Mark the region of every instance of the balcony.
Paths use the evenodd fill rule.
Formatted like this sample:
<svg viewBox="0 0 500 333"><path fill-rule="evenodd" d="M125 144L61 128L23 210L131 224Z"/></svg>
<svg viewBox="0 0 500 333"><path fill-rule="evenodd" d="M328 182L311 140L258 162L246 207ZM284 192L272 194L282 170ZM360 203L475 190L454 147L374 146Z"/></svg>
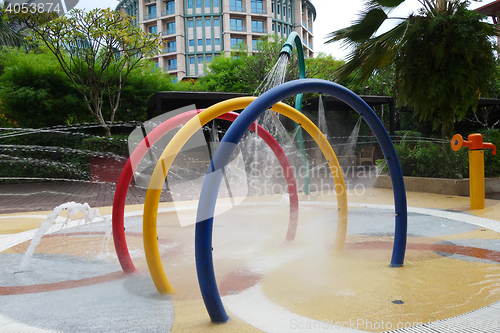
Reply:
<svg viewBox="0 0 500 333"><path fill-rule="evenodd" d="M164 66L163 69L165 71L172 71L177 70L177 64L173 64L173 65Z"/></svg>
<svg viewBox="0 0 500 333"><path fill-rule="evenodd" d="M170 15L174 15L175 13L175 7L174 9L170 9L165 11L162 11L161 14L162 17Z"/></svg>
<svg viewBox="0 0 500 333"><path fill-rule="evenodd" d="M246 26L239 26L231 25L230 28L231 31L245 32L247 31Z"/></svg>
<svg viewBox="0 0 500 333"><path fill-rule="evenodd" d="M267 29L263 28L256 27L252 27L252 33L260 33L267 34Z"/></svg>
<svg viewBox="0 0 500 333"><path fill-rule="evenodd" d="M161 33L162 36L166 36L175 34L176 33L176 29L174 28L170 28L172 29L163 30Z"/></svg>
<svg viewBox="0 0 500 333"><path fill-rule="evenodd" d="M312 29L305 23L307 22L302 21L302 25L306 30L312 34Z"/></svg>
<svg viewBox="0 0 500 333"><path fill-rule="evenodd" d="M152 14L145 15L143 16L143 20L145 21L147 20L154 19L158 16L157 15L156 13L150 13Z"/></svg>
<svg viewBox="0 0 500 333"><path fill-rule="evenodd" d="M170 46L172 47L163 48L162 51L163 54L176 52L176 46Z"/></svg>
<svg viewBox="0 0 500 333"><path fill-rule="evenodd" d="M231 11L240 12L246 12L246 7L242 6L230 6L229 10Z"/></svg>
<svg viewBox="0 0 500 333"><path fill-rule="evenodd" d="M262 14L267 14L267 10L262 8L251 8L251 13Z"/></svg>

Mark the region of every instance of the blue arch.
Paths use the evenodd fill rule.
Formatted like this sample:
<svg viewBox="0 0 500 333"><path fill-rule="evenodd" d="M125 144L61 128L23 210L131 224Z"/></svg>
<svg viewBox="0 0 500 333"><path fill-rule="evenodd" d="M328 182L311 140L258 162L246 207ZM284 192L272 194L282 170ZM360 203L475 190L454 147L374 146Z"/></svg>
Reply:
<svg viewBox="0 0 500 333"><path fill-rule="evenodd" d="M240 140L253 122L266 110L276 103L288 97L303 93L314 92L331 95L343 101L352 107L367 123L377 138L387 160L393 186L395 206L395 233L392 257L390 265L394 267L399 267L403 265L406 247L407 223L407 206L404 182L402 172L397 155L389 135L375 112L358 96L348 89L335 83L329 81L314 79L301 79L285 83L270 90L263 94L249 105L232 124L223 138L213 157L202 187L197 214L197 221L195 233L195 247L196 265L199 283L204 302L212 322L219 323L225 323L229 318L223 306L218 290L214 273L212 250L213 219L218 192L225 166L229 163L230 158Z"/></svg>

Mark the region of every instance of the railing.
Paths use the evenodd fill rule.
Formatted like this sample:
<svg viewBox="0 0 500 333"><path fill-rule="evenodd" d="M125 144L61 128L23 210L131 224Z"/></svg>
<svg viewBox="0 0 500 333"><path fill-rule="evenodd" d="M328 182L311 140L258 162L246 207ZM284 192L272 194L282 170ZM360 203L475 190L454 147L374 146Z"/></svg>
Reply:
<svg viewBox="0 0 500 333"><path fill-rule="evenodd" d="M163 54L169 53L176 52L176 46L170 46L172 47L163 48L162 51Z"/></svg>
<svg viewBox="0 0 500 333"><path fill-rule="evenodd" d="M164 66L163 69L165 71L170 71L177 70L177 64L173 65Z"/></svg>
<svg viewBox="0 0 500 333"><path fill-rule="evenodd" d="M176 33L176 29L174 28L170 28L172 29L163 30L161 33L162 36L172 35Z"/></svg>
<svg viewBox="0 0 500 333"><path fill-rule="evenodd" d="M302 21L302 26L308 31L312 34L312 28L307 25L306 22Z"/></svg>
<svg viewBox="0 0 500 333"><path fill-rule="evenodd" d="M172 15L175 14L175 9L168 9L170 10L162 11L161 14L162 18L164 16Z"/></svg>
<svg viewBox="0 0 500 333"><path fill-rule="evenodd" d="M267 14L267 9L261 8L251 8L251 12L253 13L262 14Z"/></svg>
<svg viewBox="0 0 500 333"><path fill-rule="evenodd" d="M264 28L252 27L252 32L255 33L262 33L267 34L267 29Z"/></svg>
<svg viewBox="0 0 500 333"><path fill-rule="evenodd" d="M247 31L246 26L237 26L231 25L230 28L231 31L236 31L245 32Z"/></svg>
<svg viewBox="0 0 500 333"><path fill-rule="evenodd" d="M230 6L230 11L242 12L246 12L246 7L242 6Z"/></svg>
<svg viewBox="0 0 500 333"><path fill-rule="evenodd" d="M148 20L153 19L157 17L157 14L155 13L150 13L152 14L145 15L143 16L143 20Z"/></svg>
<svg viewBox="0 0 500 333"><path fill-rule="evenodd" d="M168 52L176 52L176 45L174 46L167 47Z"/></svg>

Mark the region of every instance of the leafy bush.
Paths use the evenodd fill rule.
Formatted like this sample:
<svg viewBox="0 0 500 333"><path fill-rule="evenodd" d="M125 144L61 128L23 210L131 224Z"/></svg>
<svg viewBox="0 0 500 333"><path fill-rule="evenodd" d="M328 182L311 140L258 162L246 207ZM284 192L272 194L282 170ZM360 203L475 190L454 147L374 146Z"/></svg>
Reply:
<svg viewBox="0 0 500 333"><path fill-rule="evenodd" d="M492 154L492 149L485 149L484 152L485 177L500 177L500 157L498 152L496 156ZM500 129L494 129L490 130L482 130L478 132L483 135L483 142L489 142L494 144L498 150L500 148Z"/></svg>
<svg viewBox="0 0 500 333"><path fill-rule="evenodd" d="M0 77L0 111L6 118L22 127L40 128L50 126L68 124L73 118L82 121L89 119L89 114L85 107L83 99L78 93L68 78L61 69L57 61L53 56L43 53L27 53L21 50L4 48L0 52L0 61L4 67Z"/></svg>
<svg viewBox="0 0 500 333"><path fill-rule="evenodd" d="M413 147L404 140L402 142L394 145L399 158L404 177L406 176L440 178L459 179L468 178L468 153L466 149L462 149L457 152L453 151L450 145L445 143L441 144L437 144L432 142L419 141Z"/></svg>
<svg viewBox="0 0 500 333"><path fill-rule="evenodd" d="M81 149L93 151L98 152L106 152L113 153L118 155L127 156L129 151L128 150L128 142L126 136L114 136L112 137L95 137L84 139L82 143Z"/></svg>
<svg viewBox="0 0 500 333"><path fill-rule="evenodd" d="M14 182L10 178L58 178L67 179L90 180L88 162L88 158L80 153L78 148L81 144L82 136L69 133L42 133L44 132L20 135L4 138L0 142L0 177L5 178L2 182Z"/></svg>

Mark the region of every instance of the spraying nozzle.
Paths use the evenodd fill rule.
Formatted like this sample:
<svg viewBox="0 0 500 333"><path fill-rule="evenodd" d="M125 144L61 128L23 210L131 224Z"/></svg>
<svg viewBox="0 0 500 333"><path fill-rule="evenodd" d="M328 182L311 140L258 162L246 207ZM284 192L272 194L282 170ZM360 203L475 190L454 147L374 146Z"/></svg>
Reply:
<svg viewBox="0 0 500 333"><path fill-rule="evenodd" d="M280 52L280 56L285 53L287 53L289 58L291 57L293 49L294 41L295 43L297 38L298 39L298 43L301 43L299 35L295 32L291 32L288 37Z"/></svg>
<svg viewBox="0 0 500 333"><path fill-rule="evenodd" d="M292 53L293 48L293 44L291 44L287 41L283 46L280 52L280 56L285 53L288 54L288 58L290 58Z"/></svg>

